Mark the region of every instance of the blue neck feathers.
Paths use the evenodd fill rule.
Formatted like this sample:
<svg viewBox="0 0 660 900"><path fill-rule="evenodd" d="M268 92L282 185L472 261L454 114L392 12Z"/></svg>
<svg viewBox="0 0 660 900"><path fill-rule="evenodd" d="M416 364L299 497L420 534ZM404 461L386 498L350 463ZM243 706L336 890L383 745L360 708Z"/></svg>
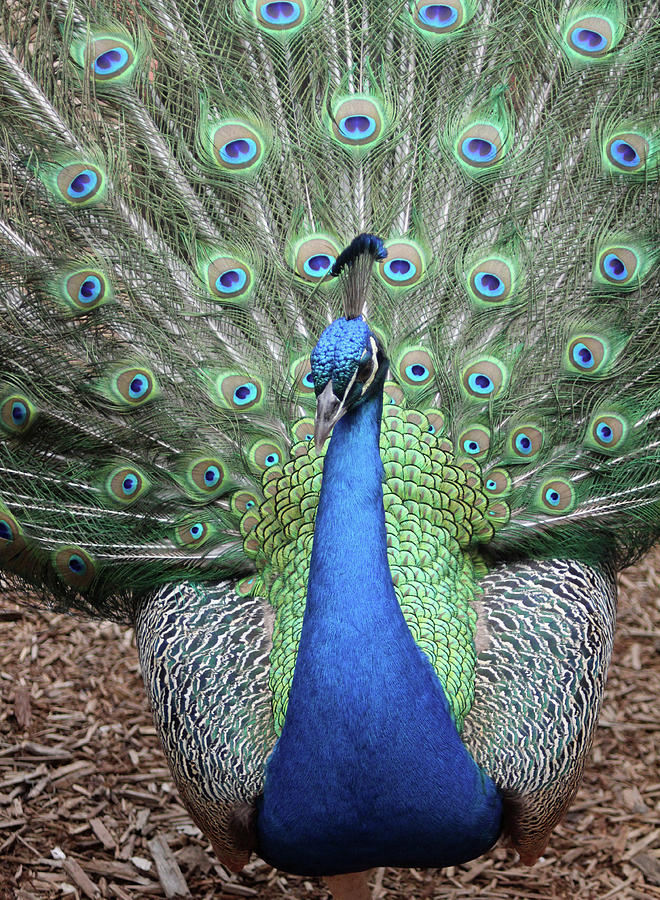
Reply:
<svg viewBox="0 0 660 900"><path fill-rule="evenodd" d="M266 781L258 815L259 852L270 864L300 874L335 874L381 866L445 866L475 858L493 845L500 831L501 802L495 786L467 754L453 723L443 689L429 662L417 648L396 600L387 560L379 437L383 395L380 391L348 413L336 424L325 460L302 633L284 728L266 767Z"/></svg>

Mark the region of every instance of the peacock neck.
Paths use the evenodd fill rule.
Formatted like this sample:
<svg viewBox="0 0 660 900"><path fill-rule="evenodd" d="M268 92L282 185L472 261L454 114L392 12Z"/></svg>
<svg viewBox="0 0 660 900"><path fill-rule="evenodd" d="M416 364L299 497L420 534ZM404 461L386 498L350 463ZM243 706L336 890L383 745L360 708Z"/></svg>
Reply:
<svg viewBox="0 0 660 900"><path fill-rule="evenodd" d="M303 874L330 874L363 870L378 865L435 866L454 864L480 855L495 842L500 830L501 804L496 789L467 753L455 728L440 681L412 637L396 599L388 563L379 440L383 393L378 392L348 413L335 426L326 457L316 523L303 626L284 727L268 764L258 821L260 855L275 866Z"/></svg>
<svg viewBox="0 0 660 900"><path fill-rule="evenodd" d="M312 625L318 617L324 623L337 616L344 623L362 632L369 629L373 617L400 615L387 560L387 546L382 487L383 468L379 450L379 440L382 411L382 394L379 390L369 399L349 412L336 424L324 462L324 473L316 522L307 596L306 618Z"/></svg>

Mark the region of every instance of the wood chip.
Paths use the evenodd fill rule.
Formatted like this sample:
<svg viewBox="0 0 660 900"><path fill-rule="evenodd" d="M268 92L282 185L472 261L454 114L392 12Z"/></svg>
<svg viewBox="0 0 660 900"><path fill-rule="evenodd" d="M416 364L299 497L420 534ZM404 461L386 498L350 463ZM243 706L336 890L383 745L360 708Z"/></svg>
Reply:
<svg viewBox="0 0 660 900"><path fill-rule="evenodd" d="M100 891L85 873L81 866L75 859L67 858L63 863L63 868L75 883L90 900L100 897Z"/></svg>
<svg viewBox="0 0 660 900"><path fill-rule="evenodd" d="M148 841L147 845L154 860L160 881L167 898L183 898L191 896L189 889L177 862L168 844L163 835L159 835Z"/></svg>
<svg viewBox="0 0 660 900"><path fill-rule="evenodd" d="M95 835L101 842L103 846L106 850L116 850L116 842L100 818L92 818L89 823Z"/></svg>

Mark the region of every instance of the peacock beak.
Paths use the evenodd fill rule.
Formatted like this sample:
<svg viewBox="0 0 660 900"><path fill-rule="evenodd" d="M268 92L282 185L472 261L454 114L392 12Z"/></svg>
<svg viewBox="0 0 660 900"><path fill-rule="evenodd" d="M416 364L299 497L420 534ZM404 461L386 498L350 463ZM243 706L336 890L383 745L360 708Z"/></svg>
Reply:
<svg viewBox="0 0 660 900"><path fill-rule="evenodd" d="M332 381L329 381L317 399L314 429L314 441L317 452L321 450L333 427L346 410L343 401L337 398L333 391Z"/></svg>

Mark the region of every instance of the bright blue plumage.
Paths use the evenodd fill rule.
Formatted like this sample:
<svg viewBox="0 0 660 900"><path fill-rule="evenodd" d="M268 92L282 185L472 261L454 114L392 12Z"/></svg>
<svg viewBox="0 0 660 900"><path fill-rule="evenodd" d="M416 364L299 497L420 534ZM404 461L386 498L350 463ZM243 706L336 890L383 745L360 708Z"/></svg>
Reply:
<svg viewBox="0 0 660 900"><path fill-rule="evenodd" d="M475 858L493 845L501 829L502 802L490 778L479 770L461 742L440 682L413 639L396 599L387 558L379 447L383 369L364 400L337 421L326 456L308 586L306 612L284 730L266 767L264 792L258 815L259 853L275 866L303 874L330 874L359 871L378 865L443 866ZM360 347L365 326L361 320L338 320L312 355L313 364L333 337L342 353L330 383L346 382L345 365L350 361L354 372L362 354L350 355L351 346Z"/></svg>

